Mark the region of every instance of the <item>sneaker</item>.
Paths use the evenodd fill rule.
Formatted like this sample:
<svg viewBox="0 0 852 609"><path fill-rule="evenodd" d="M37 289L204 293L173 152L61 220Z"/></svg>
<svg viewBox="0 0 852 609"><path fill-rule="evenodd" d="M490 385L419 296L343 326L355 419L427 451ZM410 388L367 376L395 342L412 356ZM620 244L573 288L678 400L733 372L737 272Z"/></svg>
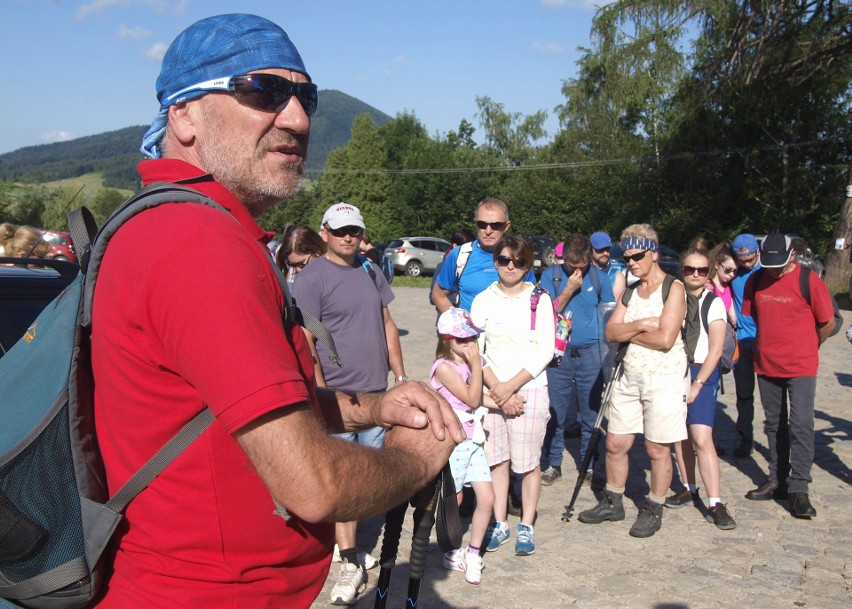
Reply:
<svg viewBox="0 0 852 609"><path fill-rule="evenodd" d="M561 466L550 466L541 473L541 484L544 486L549 486L551 485L562 477Z"/></svg>
<svg viewBox="0 0 852 609"><path fill-rule="evenodd" d="M507 521L500 523L496 522L489 526L484 539L488 540L486 550L490 552L496 551L500 546L508 542L510 537L510 533Z"/></svg>
<svg viewBox="0 0 852 609"><path fill-rule="evenodd" d="M473 553L467 552L466 560L465 580L470 583L476 585L480 584L483 567L483 561L481 556L477 553Z"/></svg>
<svg viewBox="0 0 852 609"><path fill-rule="evenodd" d="M669 508L677 509L691 503L696 506L700 501L698 488L694 493L685 488L682 491L672 496L667 497L664 505Z"/></svg>
<svg viewBox="0 0 852 609"><path fill-rule="evenodd" d="M579 514L578 521L588 524L598 524L608 520L611 521L619 521L624 520L625 514L623 504L623 495L620 493L615 493L605 490L602 498L596 506Z"/></svg>
<svg viewBox="0 0 852 609"><path fill-rule="evenodd" d="M707 520L716 525L719 529L726 530L731 530L736 528L736 523L727 511L725 504L717 503L715 505L709 508Z"/></svg>
<svg viewBox="0 0 852 609"><path fill-rule="evenodd" d="M372 569L379 565L379 560L366 551L358 550L357 555L358 563L368 570ZM341 558L338 544L334 544L333 561L338 563L341 562Z"/></svg>
<svg viewBox="0 0 852 609"><path fill-rule="evenodd" d="M443 554L443 564L444 568L449 570L465 572L466 568L466 560L465 558L466 550L462 549L456 549Z"/></svg>
<svg viewBox="0 0 852 609"><path fill-rule="evenodd" d="M368 576L363 566L351 564L347 560L343 560L340 569L337 582L333 587L331 591L331 604L348 606L354 604L359 594L365 590L367 586Z"/></svg>
<svg viewBox="0 0 852 609"><path fill-rule="evenodd" d="M519 556L528 556L535 553L535 539L533 527L522 523L517 524L517 537L515 547L515 553Z"/></svg>
<svg viewBox="0 0 852 609"><path fill-rule="evenodd" d="M629 532L630 536L641 538L646 538L651 536L659 530L660 530L663 513L663 505L655 503L646 498L645 503L636 520Z"/></svg>

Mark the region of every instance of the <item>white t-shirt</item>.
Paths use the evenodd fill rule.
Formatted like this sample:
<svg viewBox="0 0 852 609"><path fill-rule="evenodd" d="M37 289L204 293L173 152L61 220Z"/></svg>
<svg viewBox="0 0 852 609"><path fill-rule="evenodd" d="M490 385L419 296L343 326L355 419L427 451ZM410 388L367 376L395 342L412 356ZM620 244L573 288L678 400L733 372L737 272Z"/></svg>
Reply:
<svg viewBox="0 0 852 609"><path fill-rule="evenodd" d="M695 348L694 363L699 364L703 363L707 356L709 351L709 339L708 335L705 331L703 322L700 321L700 334ZM714 321L721 320L727 324L727 316L723 300L718 296L711 302L707 316L708 329ZM706 288L699 300L699 312L703 306L705 300L710 292Z"/></svg>

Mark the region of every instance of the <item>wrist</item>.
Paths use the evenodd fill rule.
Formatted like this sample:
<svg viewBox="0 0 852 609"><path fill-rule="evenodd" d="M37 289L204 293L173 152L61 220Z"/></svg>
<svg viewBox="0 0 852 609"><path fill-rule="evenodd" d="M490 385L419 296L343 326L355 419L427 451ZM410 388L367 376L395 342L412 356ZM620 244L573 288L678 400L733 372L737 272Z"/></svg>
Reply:
<svg viewBox="0 0 852 609"><path fill-rule="evenodd" d="M697 377L696 378L694 381L695 383L699 385L703 384L704 381L701 379Z"/></svg>
<svg viewBox="0 0 852 609"><path fill-rule="evenodd" d="M395 376L395 382L404 382L409 380L408 376L404 374L400 375Z"/></svg>

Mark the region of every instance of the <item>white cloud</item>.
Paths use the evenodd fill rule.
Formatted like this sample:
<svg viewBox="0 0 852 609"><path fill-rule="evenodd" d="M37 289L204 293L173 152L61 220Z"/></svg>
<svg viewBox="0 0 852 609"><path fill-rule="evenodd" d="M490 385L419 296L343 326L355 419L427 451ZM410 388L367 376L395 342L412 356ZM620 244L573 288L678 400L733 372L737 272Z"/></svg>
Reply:
<svg viewBox="0 0 852 609"><path fill-rule="evenodd" d="M157 42L148 49L145 53L145 57L150 60L156 62L161 62L168 48L168 44L161 42Z"/></svg>
<svg viewBox="0 0 852 609"><path fill-rule="evenodd" d="M75 138L72 132L65 130L54 130L47 132L41 134L41 141L44 143L52 143L68 141Z"/></svg>
<svg viewBox="0 0 852 609"><path fill-rule="evenodd" d="M534 52L543 54L556 55L565 53L566 50L564 46L554 41L545 43L539 42L532 43L531 47Z"/></svg>
<svg viewBox="0 0 852 609"><path fill-rule="evenodd" d="M130 28L122 24L115 36L121 40L141 40L152 35L152 31L145 29L140 26L134 28Z"/></svg>
<svg viewBox="0 0 852 609"><path fill-rule="evenodd" d="M400 55L394 60L394 64L399 67L405 67L409 64L408 59L405 55Z"/></svg>
<svg viewBox="0 0 852 609"><path fill-rule="evenodd" d="M171 13L176 15L181 14L185 11L189 4L190 0L92 0L87 4L81 4L78 8L74 18L81 20L91 15L99 13L116 7L123 8L133 5L139 5L146 6L158 13Z"/></svg>

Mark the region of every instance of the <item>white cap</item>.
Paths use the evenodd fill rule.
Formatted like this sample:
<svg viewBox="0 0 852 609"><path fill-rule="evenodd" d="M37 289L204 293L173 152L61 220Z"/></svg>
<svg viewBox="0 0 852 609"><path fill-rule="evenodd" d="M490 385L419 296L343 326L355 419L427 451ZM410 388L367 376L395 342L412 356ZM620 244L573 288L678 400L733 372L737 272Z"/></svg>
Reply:
<svg viewBox="0 0 852 609"><path fill-rule="evenodd" d="M356 226L365 230L365 224L359 208L345 202L340 202L331 206L325 213L322 220L322 226L328 225L330 229L338 229L347 226Z"/></svg>

